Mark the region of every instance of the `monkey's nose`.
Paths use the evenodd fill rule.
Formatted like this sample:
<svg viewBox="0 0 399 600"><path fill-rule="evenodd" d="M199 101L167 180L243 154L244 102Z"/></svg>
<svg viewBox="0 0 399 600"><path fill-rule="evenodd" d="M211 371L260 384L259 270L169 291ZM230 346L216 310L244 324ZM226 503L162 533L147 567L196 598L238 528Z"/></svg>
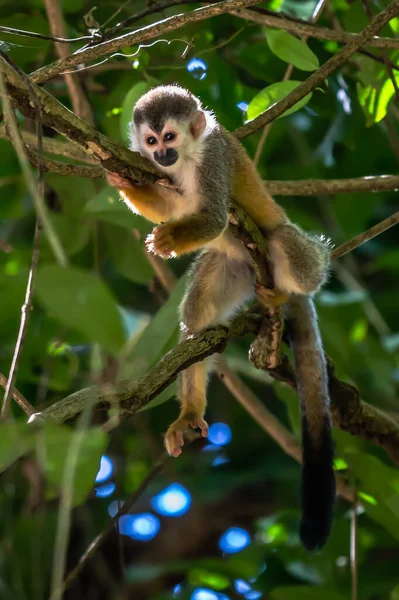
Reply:
<svg viewBox="0 0 399 600"><path fill-rule="evenodd" d="M154 153L154 157L156 161L162 166L166 167L171 166L177 162L178 158L178 153L174 148L169 148L166 150L160 150Z"/></svg>

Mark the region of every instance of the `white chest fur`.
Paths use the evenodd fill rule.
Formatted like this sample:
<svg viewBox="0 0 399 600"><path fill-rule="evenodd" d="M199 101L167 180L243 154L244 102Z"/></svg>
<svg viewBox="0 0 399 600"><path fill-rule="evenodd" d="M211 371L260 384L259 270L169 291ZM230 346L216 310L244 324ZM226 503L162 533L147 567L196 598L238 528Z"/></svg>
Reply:
<svg viewBox="0 0 399 600"><path fill-rule="evenodd" d="M194 162L185 162L182 166L173 176L174 181L181 192L181 195L175 195L171 209L172 219L177 219L197 212L200 201L200 195L198 192L198 184L196 174L196 167Z"/></svg>

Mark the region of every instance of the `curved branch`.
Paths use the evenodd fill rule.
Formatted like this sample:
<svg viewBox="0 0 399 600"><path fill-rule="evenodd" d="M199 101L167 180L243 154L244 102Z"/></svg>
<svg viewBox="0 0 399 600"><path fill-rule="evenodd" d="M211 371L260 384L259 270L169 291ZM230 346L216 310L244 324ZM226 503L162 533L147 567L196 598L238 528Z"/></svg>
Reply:
<svg viewBox="0 0 399 600"><path fill-rule="evenodd" d="M96 386L80 390L31 417L28 422L40 420L50 421L59 424L77 417L94 396L93 411L106 411L114 408L116 404L120 409L120 415L119 424L122 420L135 414L171 384L176 378L179 372L215 353L222 353L230 339L252 333L256 334L259 327L260 316L252 313L239 316L233 320L229 327L221 326L210 328L183 341L170 351L140 380L124 381L115 387L108 385L100 388Z"/></svg>

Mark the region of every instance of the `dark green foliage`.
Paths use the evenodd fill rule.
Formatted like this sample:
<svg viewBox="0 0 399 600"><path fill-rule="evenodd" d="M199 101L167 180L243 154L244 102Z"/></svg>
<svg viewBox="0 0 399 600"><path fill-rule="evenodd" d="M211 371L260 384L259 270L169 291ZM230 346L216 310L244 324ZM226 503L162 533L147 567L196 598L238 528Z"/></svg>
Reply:
<svg viewBox="0 0 399 600"><path fill-rule="evenodd" d="M152 542L140 542L123 536L124 562L120 557L116 533L111 534L65 598L171 598L174 585L183 585L177 599L190 598L195 589L204 588L212 595L193 600L242 599L234 583L240 579L272 600L346 600L351 594L349 555L351 506L338 499L331 538L322 553L308 556L298 543L300 467L271 440L215 377L210 384L208 421L229 423L233 439L227 446L208 452L186 447L182 459L169 461L165 470L145 492L132 512L153 512L149 499L172 481L179 481L192 493L192 508L182 517L161 517L161 530ZM189 258L169 262L179 282L169 300L146 257L143 242L152 225L132 213L103 181L46 174L46 200L53 225L71 264L66 270L58 266L43 235L33 308L15 383L37 412L83 387L142 376L178 341L178 312ZM125 144L133 103L151 85L176 82L190 88L230 131L242 125L245 117L237 104L247 102L251 119L281 98L341 48L337 42L301 41L289 34L224 15L166 34L167 40L195 38L195 46L183 60L184 42L159 43L131 57L109 59L112 69L87 70L82 76L98 130ZM272 126L258 166L264 179L326 179L397 173L398 108L394 104L394 87L384 64L360 54ZM398 288L398 229L393 228L339 261L317 303L325 346L340 378L355 383L364 400L389 413L397 411L399 373ZM77 423L40 429L27 426L25 414L13 403L13 423L0 424L0 595L3 600L49 599L58 507L66 458L76 442ZM86 547L111 521L106 508L113 499L127 500L150 470L162 448L162 435L177 414L173 383L138 416L107 435L100 430L97 417L81 437L72 491L72 524L66 571L73 567ZM358 492L361 507L358 517L359 600L398 600L399 474L382 449L346 433L335 430L336 468ZM30 263L35 213L10 142L0 139L0 239L12 247L0 253L0 372L7 376L16 339ZM398 210L397 191L333 196L278 198L292 219L307 229L326 233L338 245ZM239 375L285 426L299 436L299 416L295 392L252 368L247 360L248 338L230 344L225 356ZM4 50L28 73L56 59L53 42L0 34ZM50 34L43 3L35 0L0 1L0 25ZM333 1L332 7L346 31L357 32L368 23L361 2ZM104 451L113 459L116 490L109 498L94 497L94 480ZM241 527L251 533L252 543L240 553L222 556L217 540L231 526ZM82 0L62 1L69 37L86 34L83 16L93 5ZM316 1L274 0L263 6L309 20ZM199 6L193 3L156 13L131 26L136 28ZM94 17L102 24L123 3L98 0ZM71 109L63 78L48 82L45 88ZM127 4L111 26L152 4L136 0ZM248 138L244 144L253 158L261 132ZM398 32L398 17L380 33L389 37ZM188 72L186 63L196 57L207 67ZM288 62L295 66L290 82L281 82ZM390 61L399 66L399 50L386 50ZM389 3L369 1L375 13ZM320 26L332 27L328 16L321 16ZM32 124L19 120L24 129L32 130ZM59 138L53 131L44 135Z"/></svg>

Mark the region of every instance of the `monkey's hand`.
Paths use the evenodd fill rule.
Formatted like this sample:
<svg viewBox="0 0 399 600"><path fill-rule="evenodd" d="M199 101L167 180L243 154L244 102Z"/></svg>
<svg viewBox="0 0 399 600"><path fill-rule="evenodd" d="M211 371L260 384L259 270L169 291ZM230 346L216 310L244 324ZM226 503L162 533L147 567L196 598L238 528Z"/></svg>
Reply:
<svg viewBox="0 0 399 600"><path fill-rule="evenodd" d="M173 258L177 256L176 247L176 241L173 232L173 223L166 223L158 226L153 229L152 233L147 236L145 243L148 251L153 253L165 259Z"/></svg>
<svg viewBox="0 0 399 600"><path fill-rule="evenodd" d="M115 187L119 189L134 189L135 186L133 184L129 179L123 177L117 173L112 172L108 171L105 171L107 181L110 186Z"/></svg>
<svg viewBox="0 0 399 600"><path fill-rule="evenodd" d="M191 409L185 413L174 422L170 426L165 436L165 446L167 451L170 456L177 457L182 453L182 447L184 443L183 435L190 427L194 429L199 428L203 437L208 437L208 425L201 415Z"/></svg>
<svg viewBox="0 0 399 600"><path fill-rule="evenodd" d="M149 236L147 236L146 243L148 250L164 258L170 258L178 256L182 254L195 251L203 247L212 240L218 237L227 226L227 214L214 215L204 211L200 213L178 221L162 224L155 228Z"/></svg>

